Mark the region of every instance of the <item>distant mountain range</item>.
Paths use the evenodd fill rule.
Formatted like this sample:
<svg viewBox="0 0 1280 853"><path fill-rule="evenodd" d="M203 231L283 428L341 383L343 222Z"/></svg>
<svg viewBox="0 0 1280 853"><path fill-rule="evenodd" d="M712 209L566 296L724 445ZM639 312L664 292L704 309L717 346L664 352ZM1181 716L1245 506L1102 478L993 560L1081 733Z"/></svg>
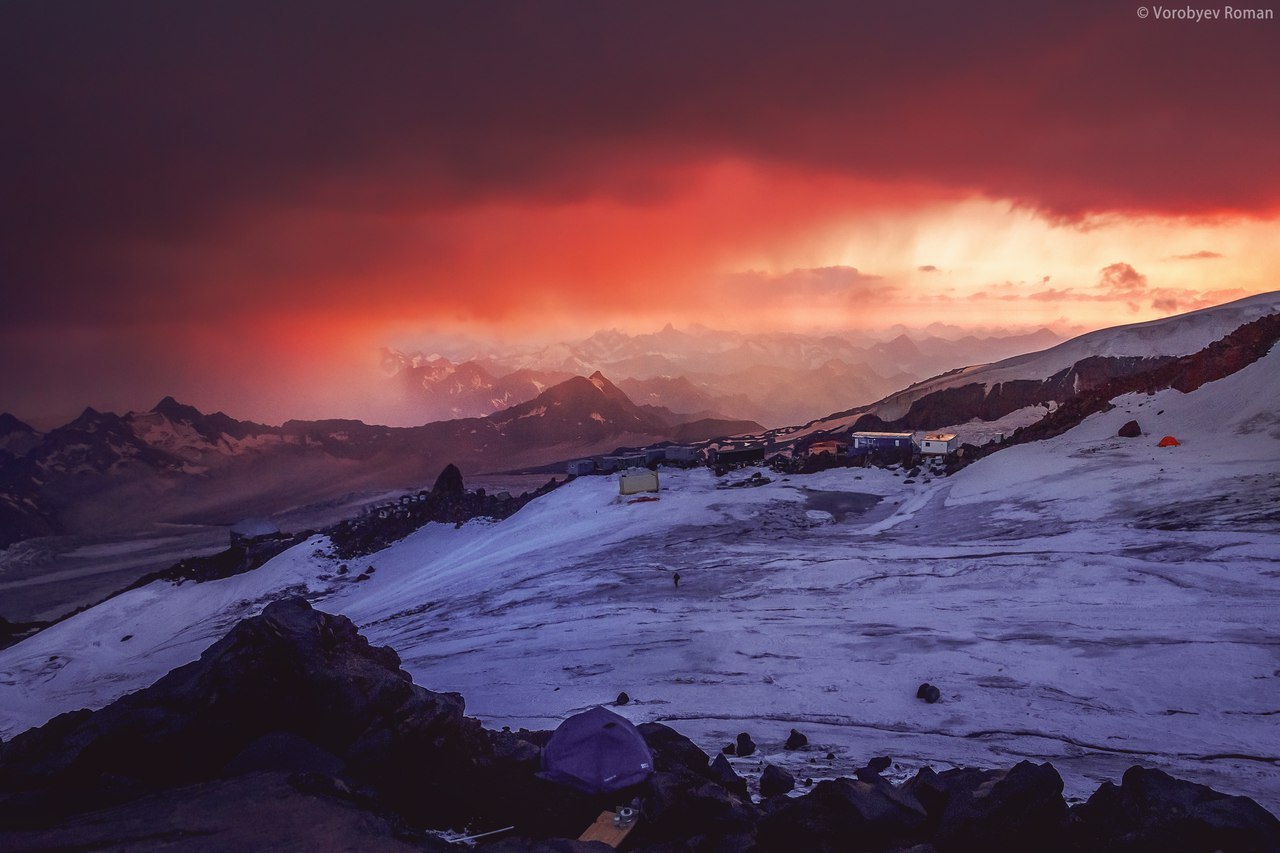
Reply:
<svg viewBox="0 0 1280 853"><path fill-rule="evenodd" d="M0 547L41 534L125 532L156 521L228 524L249 515L267 515L361 491L423 487L450 461L469 475L519 469L665 441L694 442L734 435L767 434L779 449L799 440L861 428L932 429L976 420L993 421L1020 410L1044 411L1123 378L1158 377L1162 387L1176 387L1177 378L1154 372L1254 321L1280 311L1280 293L1270 293L1164 320L1098 331L1037 352L945 372L860 405L850 405L866 392L865 375L838 355L850 355L853 345L835 338L665 330L647 337L601 332L579 346L542 349L507 373L496 360L454 363L442 358L387 353L391 377L423 402L450 406L451 418L413 427L373 426L354 420L292 421L276 427L204 413L167 397L149 411L119 415L88 410L66 425L43 434L9 415L0 415ZM917 343L904 335L862 350L863 366L875 358L922 364L955 343L967 348L1023 347L1037 336L960 342L937 338ZM571 376L568 368L591 359L640 373L681 363L698 366L701 372L671 376L631 376L614 385L600 370ZM793 420L790 426L766 430L756 418L726 417L725 412L756 411L763 398L772 398L774 412L820 407L835 414ZM1255 333L1236 359L1255 358L1269 330ZM486 415L452 418L452 413L478 409ZM1233 354L1211 371L1231 370ZM1185 361L1186 370L1202 370L1198 362ZM755 359L755 367L728 370Z"/></svg>
<svg viewBox="0 0 1280 853"><path fill-rule="evenodd" d="M513 469L667 440L692 441L762 429L760 423L681 416L660 407L638 406L598 372L587 378L574 376L539 393L535 398L486 417L449 420L408 428L373 426L353 420L291 421L276 427L205 413L167 397L149 411L120 415L87 409L73 421L43 435L10 415L0 416L0 547L33 536L62 533L122 532L156 521L225 524L249 515L265 515L359 490L424 487L451 461L469 474Z"/></svg>
<svg viewBox="0 0 1280 853"><path fill-rule="evenodd" d="M580 342L475 355L455 362L442 355L383 350L383 366L390 378L399 418L409 421L483 416L529 400L568 377L601 371L638 402L705 417L754 420L772 427L803 422L849 406L870 403L920 379L955 367L995 360L1052 346L1062 339L1046 328L1030 334L950 337L902 331L889 341L879 341L847 335L757 334L718 331L695 325L682 332L669 325L654 334L631 335L615 330L600 331Z"/></svg>

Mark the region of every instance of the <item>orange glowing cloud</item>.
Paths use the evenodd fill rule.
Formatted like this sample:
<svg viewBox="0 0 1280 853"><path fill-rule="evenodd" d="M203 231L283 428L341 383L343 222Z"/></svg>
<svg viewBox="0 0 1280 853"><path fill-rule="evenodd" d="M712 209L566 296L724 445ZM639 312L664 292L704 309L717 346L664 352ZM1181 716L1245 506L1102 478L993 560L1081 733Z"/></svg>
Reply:
<svg viewBox="0 0 1280 853"><path fill-rule="evenodd" d="M0 136L0 264L7 298L0 319L1 408L143 405L165 392L262 418L309 412L354 413L368 354L386 342L461 331L491 338L581 336L604 324L643 330L669 321L741 328L869 327L905 321L1100 326L1275 288L1280 259L1273 237L1280 206L1280 174L1272 167L1280 128L1279 59L1267 27L1154 26L1107 2L1009 10L1007 3L821 4L800 14L770 2L492 9L476 4L351 5L320 0L285 16L234 3L198 8L156 2L134 16L102 3L71 12L55 4L8 4L0 14L0 84L15 130ZM1136 273L1125 288L1098 278L1119 263Z"/></svg>

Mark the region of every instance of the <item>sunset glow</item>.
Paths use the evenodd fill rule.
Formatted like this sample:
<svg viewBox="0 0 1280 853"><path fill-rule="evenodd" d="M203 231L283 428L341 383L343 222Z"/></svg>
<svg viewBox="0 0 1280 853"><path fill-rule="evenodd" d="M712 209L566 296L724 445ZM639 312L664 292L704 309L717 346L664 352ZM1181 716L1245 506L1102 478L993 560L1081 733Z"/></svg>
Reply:
<svg viewBox="0 0 1280 853"><path fill-rule="evenodd" d="M1051 12L1003 3L937 4L929 11L824 3L800 11L763 3L490 9L480 4L389 4L357 17L353 4L307 6L307 27L234 3L201 10L151 3L135 18L109 5L7 7L0 30L3 100L20 120L0 140L5 191L0 246L4 291L1 409L53 421L87 404L124 411L172 393L206 408L274 422L290 417L364 416L375 350L386 345L429 349L438 335L498 341L581 338L602 327L651 332L667 322L746 330L874 329L941 322L978 328L1082 330L1160 317L1274 289L1280 270L1276 22L1142 20L1113 2L1064 4Z"/></svg>

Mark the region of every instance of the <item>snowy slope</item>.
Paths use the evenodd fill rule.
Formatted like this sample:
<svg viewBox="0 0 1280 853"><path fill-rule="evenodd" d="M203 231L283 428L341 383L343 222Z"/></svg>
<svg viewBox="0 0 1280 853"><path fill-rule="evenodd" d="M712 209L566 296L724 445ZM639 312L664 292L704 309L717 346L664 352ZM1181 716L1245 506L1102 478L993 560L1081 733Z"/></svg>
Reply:
<svg viewBox="0 0 1280 853"><path fill-rule="evenodd" d="M989 386L1015 380L1044 380L1084 359L1092 357L1139 357L1182 356L1196 352L1245 324L1280 311L1280 291L1272 291L1225 304L1149 322L1107 328L1083 335L1043 351L1017 356L989 364L975 365L925 380L849 415L817 421L802 433L848 427L864 414L873 413L885 420L893 420L905 414L913 402L934 392L979 383Z"/></svg>
<svg viewBox="0 0 1280 853"><path fill-rule="evenodd" d="M386 551L353 562L344 576L319 537L282 555L257 572L204 585L150 586L115 598L0 654L0 736L8 737L63 710L104 704L197 655L235 621L284 591L307 591L322 609L346 613L376 642L395 646L417 683L465 695L469 712L494 725L552 727L562 716L627 691L634 700L621 711L636 721L667 721L713 751L743 729L752 733L766 758L814 779L849 772L872 755L893 755L905 773L925 764L1005 766L1022 757L1052 760L1077 796L1139 762L1280 808L1280 635L1275 616L1280 610L1280 350L1244 370L1185 395L1175 391L1128 399L1054 440L1003 450L948 479L911 483L887 470L843 470L726 490L705 470L665 474L659 502L624 504L611 477L584 477L529 505L506 522L427 527ZM783 754L780 744L793 725L810 736L812 752ZM922 680L941 686L944 701L928 706L913 697ZM1114 438L1119 425L1135 416L1150 434L1130 441ZM1185 441L1178 449L1153 446L1167 432Z"/></svg>

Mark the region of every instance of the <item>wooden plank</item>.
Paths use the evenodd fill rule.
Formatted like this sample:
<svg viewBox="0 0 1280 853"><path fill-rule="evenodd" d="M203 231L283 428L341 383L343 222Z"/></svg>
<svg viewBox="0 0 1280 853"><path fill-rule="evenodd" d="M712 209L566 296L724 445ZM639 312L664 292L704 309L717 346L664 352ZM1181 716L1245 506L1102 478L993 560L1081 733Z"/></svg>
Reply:
<svg viewBox="0 0 1280 853"><path fill-rule="evenodd" d="M600 841L616 849L620 846L635 826L639 818L633 820L625 826L620 826L615 823L617 816L615 812L607 810L601 813L593 824L587 828L578 840L583 841Z"/></svg>

